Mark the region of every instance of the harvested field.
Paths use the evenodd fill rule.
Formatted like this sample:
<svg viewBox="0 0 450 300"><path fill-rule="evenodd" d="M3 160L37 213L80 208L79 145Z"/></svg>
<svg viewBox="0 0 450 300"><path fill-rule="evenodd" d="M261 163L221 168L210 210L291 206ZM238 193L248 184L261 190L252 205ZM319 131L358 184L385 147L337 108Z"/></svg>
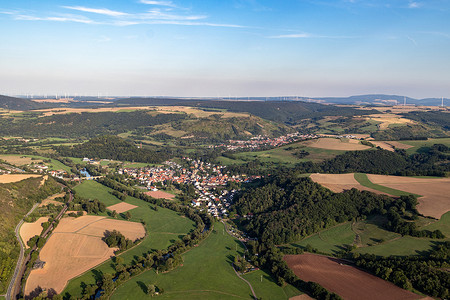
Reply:
<svg viewBox="0 0 450 300"><path fill-rule="evenodd" d="M24 156L16 155L0 155L0 159L5 161L10 164L17 166L26 165L28 165L34 162L35 163L42 163L43 161L39 159L40 160L33 160L31 159L33 158Z"/></svg>
<svg viewBox="0 0 450 300"><path fill-rule="evenodd" d="M387 129L390 125L397 124L403 125L402 124L414 123L412 120L404 118L395 114L374 114L367 117L367 120L372 120L377 122L381 122L379 125L379 130L383 130Z"/></svg>
<svg viewBox="0 0 450 300"><path fill-rule="evenodd" d="M371 147L360 144L359 140L347 139L325 138L318 138L320 139L315 139L307 142L307 146L309 147L326 149L333 150L342 150L346 151L359 150L363 150L370 149Z"/></svg>
<svg viewBox="0 0 450 300"><path fill-rule="evenodd" d="M413 147L414 146L404 144L396 141L372 141L370 142L376 146L389 151L395 151L395 149L405 149L405 150Z"/></svg>
<svg viewBox="0 0 450 300"><path fill-rule="evenodd" d="M211 110L213 111L205 111L201 109L191 107L179 106L157 106L156 109L161 112L182 112L188 114L192 114L196 117L202 118L203 117L208 117L215 114L219 114L222 115L222 118L241 117L247 117L250 115L247 113L241 113L222 111L218 110L218 111Z"/></svg>
<svg viewBox="0 0 450 300"><path fill-rule="evenodd" d="M32 223L23 223L23 224L20 229L20 235L24 243L26 248L30 248L26 245L29 240L36 235L40 235L42 231L43 228L42 228L41 224L47 222L49 218L47 217L42 217Z"/></svg>
<svg viewBox="0 0 450 300"><path fill-rule="evenodd" d="M27 280L25 288L25 295L29 294L38 287L48 289L53 288L58 294L62 291L69 280L79 275L101 263L113 256L116 248L110 248L101 239L106 231L118 230L127 238L134 240L145 236L145 230L142 224L133 222L124 221L109 219L99 216L84 216L77 218L63 218L60 223L43 248L40 254L40 259L46 263L43 269L32 270Z"/></svg>
<svg viewBox="0 0 450 300"><path fill-rule="evenodd" d="M150 196L154 198L161 199L159 198L167 199L171 199L175 198L175 195L162 191L149 191L145 193L145 194Z"/></svg>
<svg viewBox="0 0 450 300"><path fill-rule="evenodd" d="M49 197L42 201L42 203L38 206L40 207L45 206L49 204L59 205L63 205L63 203L58 201L56 201L53 199L60 197L64 197L65 195L65 193L61 193L59 194L53 195Z"/></svg>
<svg viewBox="0 0 450 300"><path fill-rule="evenodd" d="M306 294L301 294L303 295L300 295L289 298L289 300L312 300L315 298L312 298Z"/></svg>
<svg viewBox="0 0 450 300"><path fill-rule="evenodd" d="M20 181L25 179L32 178L40 177L43 175L33 174L2 174L4 175L0 175L0 183L11 183Z"/></svg>
<svg viewBox="0 0 450 300"><path fill-rule="evenodd" d="M344 174L321 174L317 173L315 174L311 174L310 177L314 182L318 183L334 192L339 193L345 190L349 190L350 189L355 188L359 190L364 190L379 194L387 194L373 189L369 188L362 185L354 178L354 173Z"/></svg>
<svg viewBox="0 0 450 300"><path fill-rule="evenodd" d="M108 210L113 211L115 210L118 213L122 213L133 209L137 207L137 206L124 202L123 202L113 205L107 207Z"/></svg>
<svg viewBox="0 0 450 300"><path fill-rule="evenodd" d="M406 300L413 299L421 299L423 297L402 289L390 283L354 267L347 265L342 261L335 258L307 253L300 255L286 255L284 259L297 276L303 280L316 282L320 284L329 291L336 293L346 300L358 299L373 300L400 299Z"/></svg>
<svg viewBox="0 0 450 300"><path fill-rule="evenodd" d="M391 188L408 192L424 196L419 198L417 208L420 213L426 216L430 216L439 219L445 213L450 210L450 178L434 178L430 179L426 178L418 178L397 176L379 175L368 175L368 177L371 182Z"/></svg>

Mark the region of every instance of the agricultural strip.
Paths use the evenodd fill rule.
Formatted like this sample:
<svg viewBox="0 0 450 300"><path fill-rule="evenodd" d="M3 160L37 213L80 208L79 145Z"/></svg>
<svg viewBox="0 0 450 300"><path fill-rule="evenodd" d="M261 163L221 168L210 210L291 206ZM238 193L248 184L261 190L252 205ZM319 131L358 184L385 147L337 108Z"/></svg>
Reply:
<svg viewBox="0 0 450 300"><path fill-rule="evenodd" d="M107 207L108 210L113 211L115 210L118 213L122 213L133 209L137 207L137 206L125 202L121 202Z"/></svg>
<svg viewBox="0 0 450 300"><path fill-rule="evenodd" d="M163 295L157 297L161 299L226 299L252 299L252 294L247 284L236 276L232 267L233 258L238 254L243 256L244 250L240 242L227 234L222 223L217 222L209 237L200 244L183 255L183 265L168 273L156 274L153 270L147 271L118 287L111 299L143 299L149 297L144 291L147 284L151 283L165 290ZM287 299L289 295L285 293L284 289L275 284L265 272L245 275L245 278L253 283L258 280L262 286L255 286L257 296L266 299ZM264 280L260 282L261 274Z"/></svg>
<svg viewBox="0 0 450 300"><path fill-rule="evenodd" d="M179 239L194 229L194 223L189 219L171 210L158 207L157 212L152 208L154 206L142 200L131 197L127 197L125 202L139 207L130 211L132 216L131 221L137 222L144 221L148 235L135 247L119 255L123 258L125 264L130 264L135 258L135 256L140 256L144 253L160 249L165 249ZM80 276L71 280L63 292L63 296L67 293L77 298L81 298L84 284L94 284L98 278L99 274L112 273L116 273L109 260L91 270L86 272ZM112 190L94 181L85 181L76 188L77 192L83 191L83 196L89 198L96 198L103 202L103 201L119 203L120 201L108 192Z"/></svg>
<svg viewBox="0 0 450 300"><path fill-rule="evenodd" d="M300 255L286 255L284 259L297 276L303 280L316 282L320 284L329 291L336 293L346 300L357 300L361 299L372 300L399 299L419 299L423 297L402 289L390 283L354 267L347 265L343 262L335 258L307 253Z"/></svg>
<svg viewBox="0 0 450 300"><path fill-rule="evenodd" d="M334 192L339 193L345 190L348 190L354 188L361 190L365 190L380 194L380 192L375 189L365 186L361 184L354 178L356 178L353 173L345 174L321 174L317 173L315 174L311 174L310 177L313 181L318 183Z"/></svg>
<svg viewBox="0 0 450 300"><path fill-rule="evenodd" d="M0 175L0 183L12 183L21 181L25 179L32 178L40 177L43 175L31 174L2 174L4 175Z"/></svg>
<svg viewBox="0 0 450 300"><path fill-rule="evenodd" d="M378 175L368 175L368 179L375 184L386 186L388 188L401 190L410 193L419 194L424 196L419 198L417 208L420 213L426 216L430 216L439 219L442 215L450 210L450 178L438 178L440 179L432 178L431 179L425 178L417 178L396 176Z"/></svg>
<svg viewBox="0 0 450 300"><path fill-rule="evenodd" d="M389 195L396 196L406 196L411 194L413 193L411 193L396 189L387 187L383 185L376 184L374 183L369 179L367 174L360 173L356 173L355 172L354 177L361 185L372 189ZM415 195L419 197L421 196L419 195Z"/></svg>

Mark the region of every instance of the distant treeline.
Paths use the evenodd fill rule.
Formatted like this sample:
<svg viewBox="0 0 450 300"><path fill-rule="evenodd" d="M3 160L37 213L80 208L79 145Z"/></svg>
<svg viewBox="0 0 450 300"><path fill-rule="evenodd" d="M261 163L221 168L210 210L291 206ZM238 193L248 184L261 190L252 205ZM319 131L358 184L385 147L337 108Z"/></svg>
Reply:
<svg viewBox="0 0 450 300"><path fill-rule="evenodd" d="M379 111L373 110L358 110L346 107L345 108L332 105L324 105L316 103L311 103L299 101L243 101L193 100L168 99L152 98L131 98L116 101L115 104L119 106L154 105L177 106L181 105L183 106L200 107L210 109L225 109L234 112L247 112L253 115L272 121L289 124L297 124L300 120L314 117L333 116L345 116L364 115L368 114L379 113Z"/></svg>

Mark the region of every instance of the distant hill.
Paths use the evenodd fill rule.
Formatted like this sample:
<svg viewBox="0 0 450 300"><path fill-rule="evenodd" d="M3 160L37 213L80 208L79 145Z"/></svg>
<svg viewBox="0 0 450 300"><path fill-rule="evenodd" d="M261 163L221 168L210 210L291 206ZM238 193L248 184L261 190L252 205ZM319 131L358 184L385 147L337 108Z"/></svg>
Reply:
<svg viewBox="0 0 450 300"><path fill-rule="evenodd" d="M367 95L359 95L347 97L334 97L312 98L309 100L316 101L320 101L325 103L342 104L346 104L387 105L400 105L404 104L405 100L407 105L412 105L410 104L425 106L440 106L443 98L432 98L418 99L397 95L373 94L369 94ZM448 106L450 103L450 99L444 98L444 104Z"/></svg>
<svg viewBox="0 0 450 300"><path fill-rule="evenodd" d="M131 98L127 99L120 99L114 103L118 106L131 106L148 105L185 106L220 109L226 109L232 112L246 112L251 114L268 120L290 124L295 124L303 119L327 116L350 116L377 113L375 110L358 110L351 108L344 108L331 105L325 105L317 103L309 103L301 101L238 101L204 100L189 100L169 98Z"/></svg>
<svg viewBox="0 0 450 300"><path fill-rule="evenodd" d="M43 106L42 104L36 103L30 100L26 99L12 97L0 95L0 108L15 110L28 110L42 108Z"/></svg>

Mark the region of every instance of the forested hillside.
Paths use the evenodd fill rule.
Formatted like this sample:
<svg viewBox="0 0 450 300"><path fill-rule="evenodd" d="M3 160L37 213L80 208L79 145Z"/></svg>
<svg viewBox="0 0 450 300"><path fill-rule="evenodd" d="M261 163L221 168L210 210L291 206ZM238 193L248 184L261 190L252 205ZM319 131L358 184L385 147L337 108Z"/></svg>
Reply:
<svg viewBox="0 0 450 300"><path fill-rule="evenodd" d="M51 177L41 187L42 178L30 178L16 183L0 184L0 209L1 213L0 232L0 293L4 292L14 269L19 250L19 245L14 234L14 227L18 224L20 219L29 211L34 204L53 194L60 192L61 188Z"/></svg>
<svg viewBox="0 0 450 300"><path fill-rule="evenodd" d="M46 106L27 99L18 98L0 95L0 108L8 109L13 110L28 110L42 108Z"/></svg>
<svg viewBox="0 0 450 300"><path fill-rule="evenodd" d="M126 161L131 161L149 163L159 163L170 158L174 154L170 148L159 148L158 150L154 150L145 148L138 148L138 146L132 142L123 139L116 136L102 136L100 137L94 138L82 144L76 145L70 147L64 146L55 147L55 150L62 156L83 158L83 157L99 159L108 159Z"/></svg>

